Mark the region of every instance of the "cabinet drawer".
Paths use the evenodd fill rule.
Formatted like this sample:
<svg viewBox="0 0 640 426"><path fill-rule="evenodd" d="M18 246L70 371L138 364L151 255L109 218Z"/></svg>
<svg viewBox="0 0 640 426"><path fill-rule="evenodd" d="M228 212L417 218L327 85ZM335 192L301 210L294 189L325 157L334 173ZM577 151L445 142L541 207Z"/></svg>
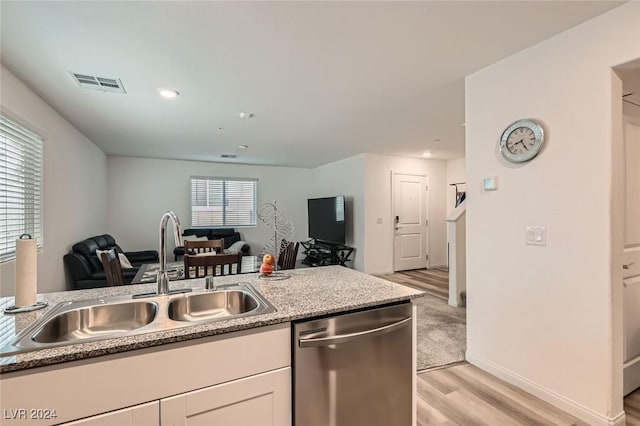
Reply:
<svg viewBox="0 0 640 426"><path fill-rule="evenodd" d="M207 388L160 400L161 425L166 426L203 426L214 425L237 426L255 425L268 426L287 426L291 424L291 368L284 368Z"/></svg>
<svg viewBox="0 0 640 426"><path fill-rule="evenodd" d="M65 423L60 426L112 426L116 425L121 426L159 426L159 401L148 403L100 415L87 418L69 423Z"/></svg>

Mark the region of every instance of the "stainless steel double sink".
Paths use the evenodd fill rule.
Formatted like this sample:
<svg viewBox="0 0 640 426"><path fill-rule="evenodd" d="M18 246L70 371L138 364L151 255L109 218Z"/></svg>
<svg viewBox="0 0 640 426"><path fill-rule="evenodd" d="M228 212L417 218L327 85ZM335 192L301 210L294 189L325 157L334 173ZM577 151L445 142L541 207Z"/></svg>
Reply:
<svg viewBox="0 0 640 426"><path fill-rule="evenodd" d="M157 331L164 331L199 324L274 312L275 308L248 283L235 283L222 286L215 290L209 290L173 295L151 296L137 299L130 296L122 296L85 301L60 303L54 307L44 316L21 332L11 344L0 349L0 355L4 355L52 347L88 342L117 337L125 337Z"/></svg>

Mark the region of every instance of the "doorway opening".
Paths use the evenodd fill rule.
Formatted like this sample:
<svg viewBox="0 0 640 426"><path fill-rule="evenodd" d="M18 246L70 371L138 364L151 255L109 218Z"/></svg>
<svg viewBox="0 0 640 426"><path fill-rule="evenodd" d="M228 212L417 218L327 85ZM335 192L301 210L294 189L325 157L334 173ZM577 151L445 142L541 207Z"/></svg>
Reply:
<svg viewBox="0 0 640 426"><path fill-rule="evenodd" d="M622 141L614 144L614 164L622 167L622 177L614 180L614 185L621 182L621 188L614 188L613 222L614 230L614 250L622 252L613 254L622 258L622 271L614 271L614 296L617 292L615 287L620 283L622 304L614 300L613 310L621 305L622 313L622 331L618 330L614 335L621 336L622 346L622 375L624 406L628 422L640 421L640 413L634 407L640 399L640 219L640 136L640 59L613 68L622 83L621 103L621 115ZM615 239L616 230L621 231L621 238ZM621 280L615 277L621 273Z"/></svg>

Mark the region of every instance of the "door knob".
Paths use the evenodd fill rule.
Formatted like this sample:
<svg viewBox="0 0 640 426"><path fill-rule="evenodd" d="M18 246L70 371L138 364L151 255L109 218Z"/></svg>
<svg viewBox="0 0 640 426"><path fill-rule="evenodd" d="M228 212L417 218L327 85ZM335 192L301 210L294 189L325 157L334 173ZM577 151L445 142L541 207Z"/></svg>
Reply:
<svg viewBox="0 0 640 426"><path fill-rule="evenodd" d="M629 270L635 263L636 262L631 262L627 264L623 264L623 269L625 270Z"/></svg>

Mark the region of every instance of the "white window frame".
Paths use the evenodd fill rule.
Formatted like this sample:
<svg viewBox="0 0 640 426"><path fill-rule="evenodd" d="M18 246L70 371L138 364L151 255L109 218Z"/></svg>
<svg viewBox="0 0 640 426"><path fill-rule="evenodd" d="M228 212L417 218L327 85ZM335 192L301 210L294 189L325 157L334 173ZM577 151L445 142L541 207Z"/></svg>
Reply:
<svg viewBox="0 0 640 426"><path fill-rule="evenodd" d="M189 181L190 185L190 206L191 228L238 228L257 227L258 179L256 178L219 177L209 176L191 176ZM193 184L194 180L204 180L208 182L223 182L222 221L222 225L216 225L198 224L194 223L194 197ZM227 223L227 209L230 204L226 201L227 193L226 186L228 182L254 182L252 206L253 212L250 223L241 224L231 223ZM209 206L209 192L207 189L207 200L206 205Z"/></svg>
<svg viewBox="0 0 640 426"><path fill-rule="evenodd" d="M30 234L36 241L38 251L41 252L44 245L43 222L43 179L44 138L29 129L11 117L4 111L0 111L0 263L15 261L16 245L15 241L23 234ZM9 199L14 199L10 204Z"/></svg>

